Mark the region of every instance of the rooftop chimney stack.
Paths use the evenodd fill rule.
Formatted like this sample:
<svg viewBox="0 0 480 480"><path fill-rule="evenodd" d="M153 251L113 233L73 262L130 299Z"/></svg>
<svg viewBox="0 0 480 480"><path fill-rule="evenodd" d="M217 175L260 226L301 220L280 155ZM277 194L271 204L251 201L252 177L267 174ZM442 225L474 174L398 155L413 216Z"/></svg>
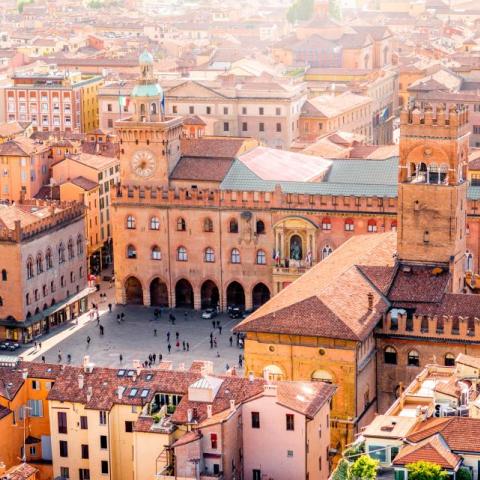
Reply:
<svg viewBox="0 0 480 480"><path fill-rule="evenodd" d="M249 382L252 383L254 382L254 376L253 372L250 372L248 378L249 378Z"/></svg>
<svg viewBox="0 0 480 480"><path fill-rule="evenodd" d="M84 376L81 374L79 374L78 377L78 387L81 391L84 387Z"/></svg>
<svg viewBox="0 0 480 480"><path fill-rule="evenodd" d="M207 406L207 417L210 418L212 417L212 406L213 405L209 404Z"/></svg>
<svg viewBox="0 0 480 480"><path fill-rule="evenodd" d="M90 402L91 399L93 394L93 390L91 386L89 386L87 390L87 402Z"/></svg>

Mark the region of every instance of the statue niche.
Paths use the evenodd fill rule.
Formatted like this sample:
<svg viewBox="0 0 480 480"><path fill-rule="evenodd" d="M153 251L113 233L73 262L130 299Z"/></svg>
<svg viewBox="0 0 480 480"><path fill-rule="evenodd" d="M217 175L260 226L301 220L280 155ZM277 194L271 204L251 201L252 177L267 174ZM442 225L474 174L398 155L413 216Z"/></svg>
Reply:
<svg viewBox="0 0 480 480"><path fill-rule="evenodd" d="M293 260L299 262L303 259L302 242L302 238L298 235L293 235L290 239L290 260Z"/></svg>

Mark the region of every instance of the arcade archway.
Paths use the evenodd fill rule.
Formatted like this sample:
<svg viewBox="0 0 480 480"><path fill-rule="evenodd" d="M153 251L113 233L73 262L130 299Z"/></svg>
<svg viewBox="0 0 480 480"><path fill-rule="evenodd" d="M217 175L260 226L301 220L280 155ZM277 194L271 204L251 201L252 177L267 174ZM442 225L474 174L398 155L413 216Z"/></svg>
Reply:
<svg viewBox="0 0 480 480"><path fill-rule="evenodd" d="M162 281L158 278L155 278L150 284L150 302L152 306L169 307L168 296L168 292L167 285Z"/></svg>
<svg viewBox="0 0 480 480"><path fill-rule="evenodd" d="M235 281L233 281L228 285L226 293L227 301L227 306L237 306L241 308L245 308L245 293L243 288L241 284Z"/></svg>
<svg viewBox="0 0 480 480"><path fill-rule="evenodd" d="M143 289L141 284L139 280L135 277L129 277L125 283L125 289L126 303L133 305L143 305Z"/></svg>
<svg viewBox="0 0 480 480"><path fill-rule="evenodd" d="M185 279L180 279L177 283L175 287L175 304L177 308L194 308L194 295L192 286L189 281Z"/></svg>
<svg viewBox="0 0 480 480"><path fill-rule="evenodd" d="M259 307L265 303L270 299L270 291L266 285L262 283L258 283L252 290L252 304L255 309Z"/></svg>
<svg viewBox="0 0 480 480"><path fill-rule="evenodd" d="M215 308L219 303L219 292L218 288L214 282L209 279L202 284L201 289L201 309L210 308Z"/></svg>

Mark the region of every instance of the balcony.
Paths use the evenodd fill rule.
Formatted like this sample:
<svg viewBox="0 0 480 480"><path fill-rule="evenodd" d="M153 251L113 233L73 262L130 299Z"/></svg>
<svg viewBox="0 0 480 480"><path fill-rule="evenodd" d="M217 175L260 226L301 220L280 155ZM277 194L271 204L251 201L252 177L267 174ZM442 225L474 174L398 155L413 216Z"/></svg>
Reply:
<svg viewBox="0 0 480 480"><path fill-rule="evenodd" d="M297 277L303 274L315 265L315 262L311 265L307 266L308 265L291 266L285 267L287 266L273 266L273 275L284 275Z"/></svg>

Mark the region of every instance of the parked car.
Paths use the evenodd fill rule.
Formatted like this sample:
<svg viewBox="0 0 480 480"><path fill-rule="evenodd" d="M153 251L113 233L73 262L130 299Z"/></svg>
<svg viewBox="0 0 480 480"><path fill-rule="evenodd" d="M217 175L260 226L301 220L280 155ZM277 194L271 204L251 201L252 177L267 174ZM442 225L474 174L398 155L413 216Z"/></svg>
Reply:
<svg viewBox="0 0 480 480"><path fill-rule="evenodd" d="M236 306L233 306L229 308L229 314L230 318L235 319L240 318L242 315L242 310L240 307Z"/></svg>
<svg viewBox="0 0 480 480"><path fill-rule="evenodd" d="M4 341L0 343L0 348L1 350L14 351L21 347L20 346L18 343L10 341Z"/></svg>
<svg viewBox="0 0 480 480"><path fill-rule="evenodd" d="M209 308L204 311L201 316L202 316L203 319L211 319L217 316L217 313L216 309L212 308Z"/></svg>

